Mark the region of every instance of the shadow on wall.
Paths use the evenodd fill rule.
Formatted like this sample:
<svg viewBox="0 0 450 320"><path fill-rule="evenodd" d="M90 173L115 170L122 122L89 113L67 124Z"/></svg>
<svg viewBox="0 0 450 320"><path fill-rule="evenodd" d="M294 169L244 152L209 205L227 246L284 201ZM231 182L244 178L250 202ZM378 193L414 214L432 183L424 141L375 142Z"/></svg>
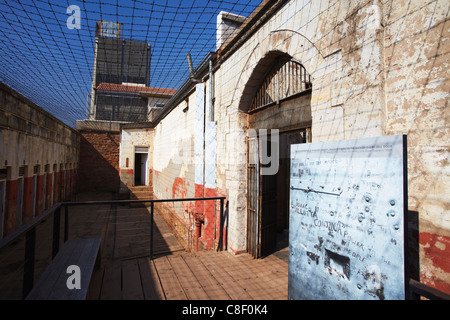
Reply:
<svg viewBox="0 0 450 320"><path fill-rule="evenodd" d="M413 211L409 210L407 218L408 228L408 234L406 235L408 243L408 251L406 256L407 260L408 267L409 277L417 281L420 281L420 271L419 248L419 215L417 211Z"/></svg>
<svg viewBox="0 0 450 320"><path fill-rule="evenodd" d="M78 186L79 191L83 192L88 191L100 191L117 192L119 187L120 180L119 175L119 148L120 134L116 133L97 131L80 131L81 136L80 143L79 179Z"/></svg>

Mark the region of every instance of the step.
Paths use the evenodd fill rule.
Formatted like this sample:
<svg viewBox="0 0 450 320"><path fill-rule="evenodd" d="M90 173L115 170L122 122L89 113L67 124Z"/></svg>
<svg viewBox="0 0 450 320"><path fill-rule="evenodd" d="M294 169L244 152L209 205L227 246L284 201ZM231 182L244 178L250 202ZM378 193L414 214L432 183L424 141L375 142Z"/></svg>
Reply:
<svg viewBox="0 0 450 320"><path fill-rule="evenodd" d="M130 195L140 196L144 196L153 195L153 188L148 186L143 186L145 187L131 187L130 190Z"/></svg>
<svg viewBox="0 0 450 320"><path fill-rule="evenodd" d="M130 189L130 192L136 193L145 192L151 192L154 190L151 188L147 188L149 189Z"/></svg>
<svg viewBox="0 0 450 320"><path fill-rule="evenodd" d="M153 191L151 190L130 190L130 194L140 195L145 194L153 194Z"/></svg>
<svg viewBox="0 0 450 320"><path fill-rule="evenodd" d="M130 200L144 200L153 199L153 194L149 194L145 195L138 196L134 195L130 195Z"/></svg>
<svg viewBox="0 0 450 320"><path fill-rule="evenodd" d="M153 190L152 186L136 186L130 188L130 200L146 200L153 199ZM149 203L133 203L129 205L132 207L147 207L151 204Z"/></svg>
<svg viewBox="0 0 450 320"><path fill-rule="evenodd" d="M129 188L131 190L150 190L154 188L151 186L134 186Z"/></svg>

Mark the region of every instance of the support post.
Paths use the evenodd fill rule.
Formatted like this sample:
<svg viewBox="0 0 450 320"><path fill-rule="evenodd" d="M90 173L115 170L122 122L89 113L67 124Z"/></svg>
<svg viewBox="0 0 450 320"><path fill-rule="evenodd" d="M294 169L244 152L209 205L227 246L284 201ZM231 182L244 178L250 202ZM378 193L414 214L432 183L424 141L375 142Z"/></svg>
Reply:
<svg viewBox="0 0 450 320"><path fill-rule="evenodd" d="M53 234L52 253L52 259L55 257L59 250L60 230L60 224L61 208L59 207L55 210L54 214L53 225Z"/></svg>
<svg viewBox="0 0 450 320"><path fill-rule="evenodd" d="M35 251L35 244L36 234L34 226L33 228L26 232L26 236L24 264L23 279L22 296L24 300L28 294L31 290L33 286L34 278Z"/></svg>
<svg viewBox="0 0 450 320"><path fill-rule="evenodd" d="M150 209L151 207L150 218L151 216L150 231L150 257L151 261L153 258L153 231L154 213L154 203L152 200L151 204Z"/></svg>
<svg viewBox="0 0 450 320"><path fill-rule="evenodd" d="M64 226L64 241L65 243L68 239L69 227L69 221L68 206L65 206Z"/></svg>
<svg viewBox="0 0 450 320"><path fill-rule="evenodd" d="M222 197L220 200L220 235L218 247L218 251L223 251L223 240L224 236L223 232L224 222L224 200Z"/></svg>

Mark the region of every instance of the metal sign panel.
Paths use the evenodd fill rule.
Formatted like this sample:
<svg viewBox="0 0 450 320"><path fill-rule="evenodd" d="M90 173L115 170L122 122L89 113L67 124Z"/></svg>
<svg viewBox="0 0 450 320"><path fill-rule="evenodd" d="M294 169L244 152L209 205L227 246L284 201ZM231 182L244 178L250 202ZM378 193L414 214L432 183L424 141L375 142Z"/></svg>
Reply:
<svg viewBox="0 0 450 320"><path fill-rule="evenodd" d="M406 175L405 164L406 136L388 136L353 140L291 145L290 196L289 299L405 299L405 240Z"/></svg>

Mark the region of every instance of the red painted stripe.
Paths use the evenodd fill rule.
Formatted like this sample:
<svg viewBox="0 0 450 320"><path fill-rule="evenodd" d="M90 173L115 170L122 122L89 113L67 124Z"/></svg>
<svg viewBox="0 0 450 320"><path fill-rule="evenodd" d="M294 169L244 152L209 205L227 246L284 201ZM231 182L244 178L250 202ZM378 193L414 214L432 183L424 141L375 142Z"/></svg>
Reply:
<svg viewBox="0 0 450 320"><path fill-rule="evenodd" d="M16 227L16 218L17 202L17 198L18 180L8 180L6 187L6 193L5 197L6 201L6 207L4 221L4 236L8 235L14 231Z"/></svg>
<svg viewBox="0 0 450 320"><path fill-rule="evenodd" d="M44 211L44 175L40 175L37 177L36 196L36 205L34 215L37 216L42 212Z"/></svg>
<svg viewBox="0 0 450 320"><path fill-rule="evenodd" d="M22 223L25 223L29 221L33 218L32 205L32 201L33 177L28 177L24 179L23 202L22 221Z"/></svg>

